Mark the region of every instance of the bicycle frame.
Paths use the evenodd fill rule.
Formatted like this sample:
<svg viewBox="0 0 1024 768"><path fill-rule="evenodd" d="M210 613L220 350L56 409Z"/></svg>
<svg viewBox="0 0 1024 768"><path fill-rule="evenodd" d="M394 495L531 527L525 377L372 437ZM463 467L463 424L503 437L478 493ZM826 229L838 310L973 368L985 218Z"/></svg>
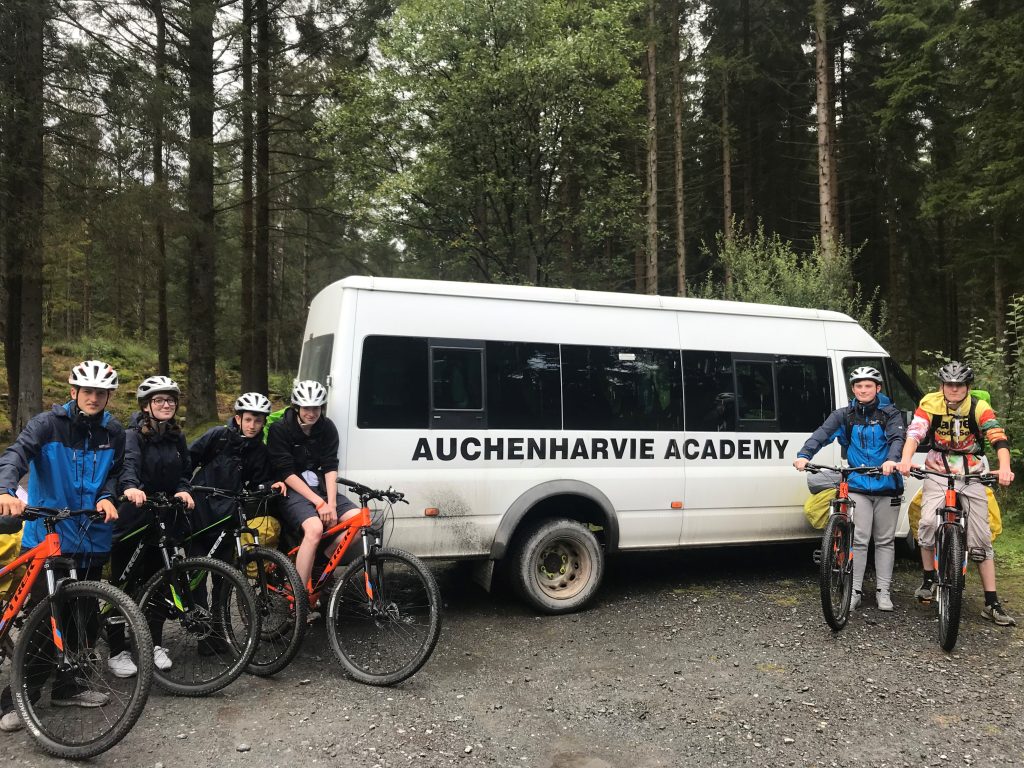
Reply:
<svg viewBox="0 0 1024 768"><path fill-rule="evenodd" d="M57 579L53 571L54 560L63 556L56 526L59 516L48 516L43 518L46 529L46 534L42 542L21 555L5 567L0 569L0 578L10 574L27 564L27 570L14 590L0 617L0 643L7 639L18 615L24 605L41 570L46 570L48 594L52 596L56 593L63 579ZM60 629L62 624L58 606L54 602L51 606L52 613L51 624L54 645L58 653L57 664L64 665L64 644ZM77 572L72 562L68 567L69 578L77 581Z"/></svg>
<svg viewBox="0 0 1024 768"><path fill-rule="evenodd" d="M330 575L336 570L352 541L359 532L363 533L363 556L369 555L370 549L369 537L367 533L372 524L371 511L367 505L363 505L356 515L333 526L321 535L321 541L328 539L340 534L341 539L315 583L311 582L306 586L310 604L314 605ZM365 584L368 598L373 599L373 591L367 574ZM296 546L288 552L288 556L294 559L300 547Z"/></svg>

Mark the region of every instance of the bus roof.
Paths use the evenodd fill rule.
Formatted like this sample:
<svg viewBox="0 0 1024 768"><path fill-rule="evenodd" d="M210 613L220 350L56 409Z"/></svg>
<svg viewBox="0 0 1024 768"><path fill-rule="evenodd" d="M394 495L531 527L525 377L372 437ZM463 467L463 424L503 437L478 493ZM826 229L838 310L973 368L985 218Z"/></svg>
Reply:
<svg viewBox="0 0 1024 768"><path fill-rule="evenodd" d="M360 276L350 276L325 287L317 297L347 289L464 297L616 307L642 308L766 317L778 317L856 323L852 318L842 313L826 310L730 301L674 297L665 296L498 284Z"/></svg>

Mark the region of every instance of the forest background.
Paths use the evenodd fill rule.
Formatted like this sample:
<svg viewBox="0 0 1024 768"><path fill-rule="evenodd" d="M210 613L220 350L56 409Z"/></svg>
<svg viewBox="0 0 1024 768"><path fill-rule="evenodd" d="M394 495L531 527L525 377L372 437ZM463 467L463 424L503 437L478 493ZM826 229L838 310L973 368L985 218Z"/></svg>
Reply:
<svg viewBox="0 0 1024 768"><path fill-rule="evenodd" d="M927 388L938 356L968 357L1019 443L1024 417L1024 370L1018 333L1024 331L1024 5L1011 0L271 0L2 0L0 12L0 244L6 389L4 442L45 405L63 396L69 360L102 357L123 369L126 390L147 374L167 371L182 381L191 426L217 421L234 392L255 389L281 395L297 365L306 304L322 285L351 274L488 281L764 301L839 309L862 320Z"/></svg>

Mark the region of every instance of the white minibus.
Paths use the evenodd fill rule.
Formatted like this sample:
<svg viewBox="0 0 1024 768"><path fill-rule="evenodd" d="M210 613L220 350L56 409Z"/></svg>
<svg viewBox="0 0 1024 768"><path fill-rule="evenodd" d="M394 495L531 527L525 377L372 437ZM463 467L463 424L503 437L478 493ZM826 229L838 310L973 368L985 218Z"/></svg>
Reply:
<svg viewBox="0 0 1024 768"><path fill-rule="evenodd" d="M705 300L575 290L358 276L328 285L311 302L297 377L322 381L329 389L327 413L341 434L340 475L368 485L401 489L411 503L397 507L390 543L426 558L479 559L481 579L488 584L495 562L504 561L524 598L542 612L561 613L579 609L596 593L608 554L622 551L789 541L818 537L804 517L805 476L791 467L798 449L832 409L849 401L847 371L868 363L885 373L885 392L905 411L915 408L920 392L873 338L848 316L829 311ZM835 443L816 456L818 463L839 464L840 450ZM897 535L909 532L905 508Z"/></svg>

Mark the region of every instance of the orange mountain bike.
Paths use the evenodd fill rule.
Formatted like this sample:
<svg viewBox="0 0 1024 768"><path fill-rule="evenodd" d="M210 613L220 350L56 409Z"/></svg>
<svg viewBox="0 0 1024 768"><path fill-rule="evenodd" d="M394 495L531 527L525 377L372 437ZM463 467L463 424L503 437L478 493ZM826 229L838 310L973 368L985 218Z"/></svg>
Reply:
<svg viewBox="0 0 1024 768"><path fill-rule="evenodd" d="M0 602L0 662L11 651L12 665L11 686L14 702L23 724L46 753L68 759L84 759L100 754L118 743L135 724L148 698L153 674L152 638L142 612L123 591L100 581L78 580L74 559L62 556L60 540L56 530L58 522L80 515L103 516L94 510L70 510L28 506L21 515L24 520L42 520L47 534L43 541L0 570L0 578L27 566L20 580ZM138 670L137 676L125 680L114 676L108 668L109 647L108 634L116 630L127 635L129 651ZM19 614L42 571L46 580L46 593L26 616Z"/></svg>
<svg viewBox="0 0 1024 768"><path fill-rule="evenodd" d="M340 535L339 544L319 575L315 574L308 590L309 605L314 606L330 585L326 615L330 642L347 673L356 680L370 685L392 685L408 678L421 668L431 655L440 634L440 594L435 579L419 558L400 549L382 546L382 525L376 527L368 503L375 500L388 505L379 520L383 524L393 512L393 504L404 501L404 495L391 489L378 490L338 477L338 483L347 487L359 496L361 508L357 514L325 531L321 539L327 540ZM362 552L335 581L329 578L339 566L349 547L357 536L361 538ZM296 546L288 554L294 559L298 550Z"/></svg>

